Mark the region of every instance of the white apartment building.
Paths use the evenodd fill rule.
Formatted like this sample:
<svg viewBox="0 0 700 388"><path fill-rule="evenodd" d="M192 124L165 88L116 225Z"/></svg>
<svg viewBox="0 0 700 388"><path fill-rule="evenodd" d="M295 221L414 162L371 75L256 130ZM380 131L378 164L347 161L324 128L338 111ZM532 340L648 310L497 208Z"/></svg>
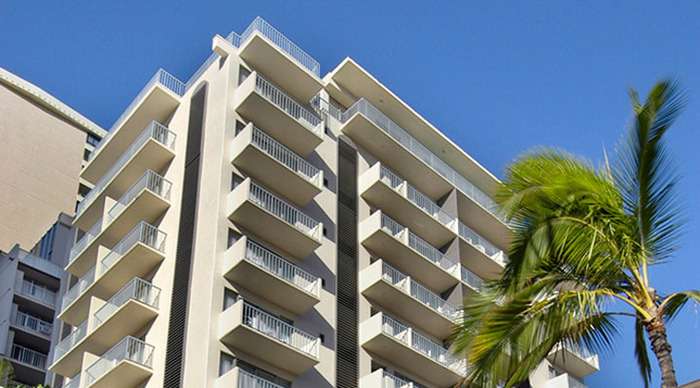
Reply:
<svg viewBox="0 0 700 388"><path fill-rule="evenodd" d="M490 196L499 180L358 64L349 57L323 76L317 61L259 17L241 33L212 37L212 54L186 83L159 69L117 121L83 168L81 177L95 186L79 205L74 223L80 231L65 268L72 276L71 286L62 298L58 318L71 327L52 353L49 370L61 376L53 387L265 387L336 387L340 388L451 387L466 376L468 365L450 352L449 337L463 299L480 290L483 279L498 277L505 261L510 229L497 214ZM582 378L598 369L597 357L562 348L532 377L532 384L543 387L580 387Z"/></svg>

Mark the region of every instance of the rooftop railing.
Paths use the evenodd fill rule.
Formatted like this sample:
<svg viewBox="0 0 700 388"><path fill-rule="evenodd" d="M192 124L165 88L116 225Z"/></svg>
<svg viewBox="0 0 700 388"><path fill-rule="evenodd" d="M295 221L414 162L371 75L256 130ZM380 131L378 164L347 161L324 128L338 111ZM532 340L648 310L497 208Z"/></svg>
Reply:
<svg viewBox="0 0 700 388"><path fill-rule="evenodd" d="M13 344L11 348L9 357L14 360L27 365L40 369L45 370L47 357L45 354L41 353L17 344Z"/></svg>
<svg viewBox="0 0 700 388"><path fill-rule="evenodd" d="M395 287L447 318L454 321L458 319L460 311L457 307L453 305L406 275L391 266L385 262L382 262L382 278Z"/></svg>
<svg viewBox="0 0 700 388"><path fill-rule="evenodd" d="M255 90L261 95L292 117L318 136L322 136L324 131L322 119L296 101L276 86L262 77L259 73L255 73Z"/></svg>
<svg viewBox="0 0 700 388"><path fill-rule="evenodd" d="M484 281L477 275L465 267L461 265L461 280L466 284L473 289L478 292L482 292L484 285Z"/></svg>
<svg viewBox="0 0 700 388"><path fill-rule="evenodd" d="M56 302L56 293L45 286L31 280L21 279L18 277L16 281L15 288L17 292L25 296L51 306L54 306Z"/></svg>
<svg viewBox="0 0 700 388"><path fill-rule="evenodd" d="M80 277L74 285L70 288L67 291L64 295L62 301L62 312L74 301L78 298L80 294L93 284L95 279L96 273L95 267L94 266Z"/></svg>
<svg viewBox="0 0 700 388"><path fill-rule="evenodd" d="M314 166L282 144L256 127L253 127L252 136L252 144L302 177L313 184L318 187L322 187L323 181L323 174L321 170Z"/></svg>
<svg viewBox="0 0 700 388"><path fill-rule="evenodd" d="M88 319L86 319L77 327L75 327L71 333L60 341L54 348L53 358L53 362L55 362L68 352L86 336L88 329Z"/></svg>
<svg viewBox="0 0 700 388"><path fill-rule="evenodd" d="M243 324L265 335L269 336L317 359L319 358L319 347L320 339L303 331L256 307L244 302L243 311Z"/></svg>
<svg viewBox="0 0 700 388"><path fill-rule="evenodd" d="M438 363L450 369L461 376L466 376L466 360L457 358L451 354L449 350L445 348L409 327L384 314L382 316L382 329L385 334L390 336L403 343L409 347Z"/></svg>
<svg viewBox="0 0 700 388"><path fill-rule="evenodd" d="M320 291L321 279L312 275L261 245L249 239L248 238L246 245L245 260L278 277L317 297L320 297Z"/></svg>
<svg viewBox="0 0 700 388"><path fill-rule="evenodd" d="M507 262L507 255L500 249L467 226L460 222L459 225L459 235L477 249L482 252L501 265L505 266Z"/></svg>
<svg viewBox="0 0 700 388"><path fill-rule="evenodd" d="M154 249L159 252L163 252L167 235L156 227L149 224L144 221L141 221L119 241L101 261L100 273L103 274L117 261L122 257L137 244L141 243Z"/></svg>
<svg viewBox="0 0 700 388"><path fill-rule="evenodd" d="M363 98L357 101L342 114L341 121L346 122L357 113L361 113L385 132L414 155L436 171L473 201L479 204L501 220L505 219L499 213L497 204L486 194L433 153L425 146L369 102Z"/></svg>
<svg viewBox="0 0 700 388"><path fill-rule="evenodd" d="M310 217L295 207L255 183L251 181L249 199L256 204L296 229L318 241L321 241L322 231L323 227L321 223Z"/></svg>
<svg viewBox="0 0 700 388"><path fill-rule="evenodd" d="M119 291L114 295L98 310L94 314L94 323L95 327L99 326L110 317L122 306L130 300L138 301L154 308L158 308L159 303L160 289L148 282L139 278L134 278L129 282Z"/></svg>
<svg viewBox="0 0 700 388"><path fill-rule="evenodd" d="M116 366L123 361L129 361L151 369L153 360L153 353L154 347L139 339L130 336L123 339L113 347L105 353L85 370L86 374L86 387L90 386Z"/></svg>
<svg viewBox="0 0 700 388"><path fill-rule="evenodd" d="M34 332L43 336L51 336L53 327L52 323L43 320L39 318L21 311L15 311L13 313L12 320L13 324L26 330Z"/></svg>
<svg viewBox="0 0 700 388"><path fill-rule="evenodd" d="M168 201L172 184L172 183L153 171L148 169L140 179L128 189L116 203L109 209L105 223L106 225L115 218L144 190L150 190L158 196Z"/></svg>
<svg viewBox="0 0 700 388"><path fill-rule="evenodd" d="M126 163L149 139L153 139L171 150L174 149L176 135L165 126L153 120L138 136L110 168L98 181L91 190L80 203L76 211L76 219L90 206L118 172Z"/></svg>
<svg viewBox="0 0 700 388"><path fill-rule="evenodd" d="M282 386L271 382L259 376L254 375L246 371L239 369L238 380L237 388L286 388Z"/></svg>
<svg viewBox="0 0 700 388"><path fill-rule="evenodd" d="M320 77L320 64L308 54L300 48L284 35L260 17L257 17L240 36L234 32L231 32L226 39L235 47L239 47L249 39L256 31L267 38L281 50L285 52L301 65L316 75Z"/></svg>

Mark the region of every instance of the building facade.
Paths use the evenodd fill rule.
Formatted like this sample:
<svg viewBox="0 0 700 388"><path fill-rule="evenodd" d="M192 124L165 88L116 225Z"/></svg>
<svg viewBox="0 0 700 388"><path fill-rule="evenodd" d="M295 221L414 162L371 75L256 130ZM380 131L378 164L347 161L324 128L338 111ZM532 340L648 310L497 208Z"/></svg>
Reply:
<svg viewBox="0 0 700 388"><path fill-rule="evenodd" d="M466 376L467 364L449 351L449 337L463 299L479 291L484 279L498 277L505 262L510 229L498 216L489 195L499 183L496 178L349 57L322 77L319 63L259 17L245 31L212 38L212 54L186 83L160 69L124 112L82 170L80 177L94 185L79 206L73 223L79 232L65 268L71 275L70 287L62 298L59 318L69 326L50 359L50 370L66 378L54 381L54 387L363 387L450 387ZM577 353L563 349L552 354L551 368L582 377L598 364L584 371L565 369ZM566 387L580 382L551 385L553 378L542 378L541 386ZM557 364L559 353L568 356Z"/></svg>

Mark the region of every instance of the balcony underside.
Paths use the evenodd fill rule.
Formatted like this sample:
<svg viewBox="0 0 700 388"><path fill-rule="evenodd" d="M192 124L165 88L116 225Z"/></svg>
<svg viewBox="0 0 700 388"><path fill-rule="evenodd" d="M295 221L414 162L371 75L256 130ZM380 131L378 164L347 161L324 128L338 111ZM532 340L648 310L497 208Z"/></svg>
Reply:
<svg viewBox="0 0 700 388"><path fill-rule="evenodd" d="M272 82L279 86L300 101L308 101L320 91L323 86L321 79L304 67L268 39L258 32L254 32L242 45L239 49L239 56L255 69L261 73Z"/></svg>
<svg viewBox="0 0 700 388"><path fill-rule="evenodd" d="M108 241L120 240L130 232L139 222L143 221L153 225L164 213L169 208L170 203L149 189L144 189L124 208L118 213L117 217L112 220L105 227L102 233Z"/></svg>
<svg viewBox="0 0 700 388"><path fill-rule="evenodd" d="M239 148L243 148L237 153L233 155L233 164L253 177L257 181L279 193L299 206L303 206L310 202L313 198L321 192L321 188L312 183L250 143L242 147L236 144L238 138L234 142L234 149Z"/></svg>
<svg viewBox="0 0 700 388"><path fill-rule="evenodd" d="M170 117L179 104L179 96L159 84L155 84L148 91L124 123L118 128L114 128L115 133L111 134L106 144L101 145L96 156L85 166L80 176L90 182L94 183L102 177L149 123L154 120L163 123L167 123Z"/></svg>
<svg viewBox="0 0 700 388"><path fill-rule="evenodd" d="M139 387L147 379L152 375L152 370L144 366L128 360L123 360L118 362L115 366L92 383L88 388L103 388L126 387Z"/></svg>
<svg viewBox="0 0 700 388"><path fill-rule="evenodd" d="M483 279L494 279L500 276L503 269L501 265L481 250L460 237L459 239L461 259L463 265Z"/></svg>
<svg viewBox="0 0 700 388"><path fill-rule="evenodd" d="M510 237L512 232L507 225L492 213L468 197L459 190L457 190L458 208L459 216L461 220L469 220L469 227L470 227L496 245L501 248L507 248L510 244Z"/></svg>

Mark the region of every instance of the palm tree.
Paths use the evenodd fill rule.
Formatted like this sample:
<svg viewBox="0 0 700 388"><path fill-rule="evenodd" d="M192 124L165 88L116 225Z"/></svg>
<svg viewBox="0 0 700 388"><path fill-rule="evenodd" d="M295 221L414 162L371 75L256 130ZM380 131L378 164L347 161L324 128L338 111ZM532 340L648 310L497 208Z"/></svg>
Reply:
<svg viewBox="0 0 700 388"><path fill-rule="evenodd" d="M671 349L667 336L667 324L691 298L700 302L700 292L696 290L663 294L652 286L649 272L653 265L668 261L677 246L683 216L674 192L677 178L670 165L664 136L682 109L685 100L674 82L664 81L655 85L643 104L635 91L630 93L634 117L628 136L617 149L615 161L596 168L590 163L558 150L544 149L529 153L515 161L507 170L506 177L497 196L497 201L514 228L508 263L501 279L491 282L483 294L465 303L465 318L455 330L454 351L466 354L472 367L465 383L475 386L489 387L502 383L510 387L527 380L528 376L558 344L601 352L611 348L619 318L633 318L635 323L635 355L646 388L651 380L651 366L645 337L657 359L664 388L677 387Z"/></svg>
<svg viewBox="0 0 700 388"><path fill-rule="evenodd" d="M11 363L6 359L0 358L0 387L8 386L13 378L14 374L13 368Z"/></svg>

